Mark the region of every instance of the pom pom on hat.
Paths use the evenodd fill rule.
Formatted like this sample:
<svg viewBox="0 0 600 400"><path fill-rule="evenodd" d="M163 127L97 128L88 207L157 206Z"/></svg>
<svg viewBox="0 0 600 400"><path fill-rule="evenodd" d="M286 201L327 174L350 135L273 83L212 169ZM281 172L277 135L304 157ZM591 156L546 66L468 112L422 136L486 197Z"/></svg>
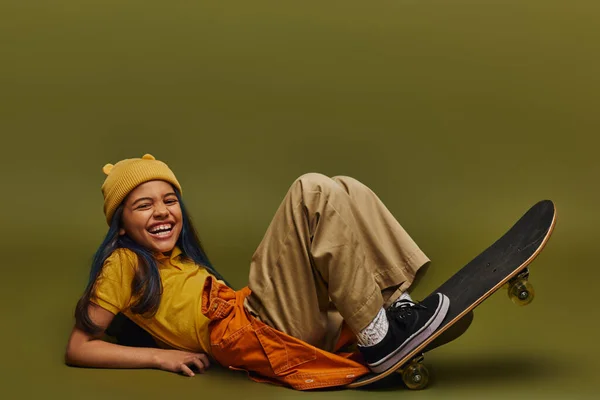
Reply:
<svg viewBox="0 0 600 400"><path fill-rule="evenodd" d="M108 225L110 225L112 217L117 208L132 190L143 183L154 180L162 180L171 184L181 192L181 187L174 174L164 162L157 160L150 154L145 154L141 158L125 159L120 161L113 165L109 163L102 168L106 178L102 186L102 191L104 198L104 211Z"/></svg>

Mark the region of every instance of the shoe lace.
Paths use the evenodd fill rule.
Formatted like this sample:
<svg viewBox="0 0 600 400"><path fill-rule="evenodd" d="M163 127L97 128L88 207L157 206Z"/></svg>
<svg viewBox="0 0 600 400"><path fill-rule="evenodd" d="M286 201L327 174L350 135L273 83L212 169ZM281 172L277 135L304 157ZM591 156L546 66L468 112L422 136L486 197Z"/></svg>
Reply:
<svg viewBox="0 0 600 400"><path fill-rule="evenodd" d="M390 321L392 319L406 326L408 325L408 320L412 318L414 311L419 309L426 310L427 307L417 302L410 301L410 300L403 299L395 302L385 311Z"/></svg>

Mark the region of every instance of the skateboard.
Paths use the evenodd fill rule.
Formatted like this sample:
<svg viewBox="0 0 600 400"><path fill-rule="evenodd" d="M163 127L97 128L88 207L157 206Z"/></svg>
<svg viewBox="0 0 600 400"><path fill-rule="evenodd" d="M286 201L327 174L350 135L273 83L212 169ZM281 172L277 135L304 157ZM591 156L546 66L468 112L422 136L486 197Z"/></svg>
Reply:
<svg viewBox="0 0 600 400"><path fill-rule="evenodd" d="M412 349L401 350L406 354L391 368L381 374L370 373L347 385L348 388L356 388L376 382L394 373L400 373L404 384L410 389L422 389L427 386L429 373L423 363L424 353L455 339L466 331L473 318L473 309L503 286L507 287L509 298L519 305L529 304L534 298L533 286L528 282L529 272L528 265L534 260L544 247L552 233L556 222L556 210L552 201L546 200L539 202L532 207L499 239L451 277L430 295L440 292L444 294L451 300L448 313L439 327L428 339Z"/></svg>

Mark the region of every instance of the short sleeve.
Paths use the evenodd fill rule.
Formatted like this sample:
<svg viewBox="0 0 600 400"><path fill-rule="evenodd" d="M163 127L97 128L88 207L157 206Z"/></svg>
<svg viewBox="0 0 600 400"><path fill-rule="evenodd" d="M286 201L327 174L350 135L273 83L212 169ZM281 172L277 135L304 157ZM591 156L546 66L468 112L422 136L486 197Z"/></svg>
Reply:
<svg viewBox="0 0 600 400"><path fill-rule="evenodd" d="M131 285L137 264L137 256L131 251L127 249L118 249L111 254L105 262L101 272L96 281L94 293L91 298L91 302L96 304L114 314L116 314L128 308L131 301Z"/></svg>

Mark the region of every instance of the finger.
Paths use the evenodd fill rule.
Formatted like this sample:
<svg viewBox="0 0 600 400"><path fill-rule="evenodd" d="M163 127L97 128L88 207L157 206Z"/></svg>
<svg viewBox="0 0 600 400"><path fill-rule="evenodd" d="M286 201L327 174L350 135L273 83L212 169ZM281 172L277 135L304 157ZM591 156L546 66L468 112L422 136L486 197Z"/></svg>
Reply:
<svg viewBox="0 0 600 400"><path fill-rule="evenodd" d="M197 368L200 373L202 373L204 372L206 367L201 360L197 358L193 358L191 361Z"/></svg>
<svg viewBox="0 0 600 400"><path fill-rule="evenodd" d="M199 353L199 358L203 363L206 369L207 368L210 366L210 361L207 355L203 353L201 353L200 355Z"/></svg>
<svg viewBox="0 0 600 400"><path fill-rule="evenodd" d="M192 377L195 375L194 373L187 365L183 364L182 364L180 368L181 371L186 375L190 377Z"/></svg>

